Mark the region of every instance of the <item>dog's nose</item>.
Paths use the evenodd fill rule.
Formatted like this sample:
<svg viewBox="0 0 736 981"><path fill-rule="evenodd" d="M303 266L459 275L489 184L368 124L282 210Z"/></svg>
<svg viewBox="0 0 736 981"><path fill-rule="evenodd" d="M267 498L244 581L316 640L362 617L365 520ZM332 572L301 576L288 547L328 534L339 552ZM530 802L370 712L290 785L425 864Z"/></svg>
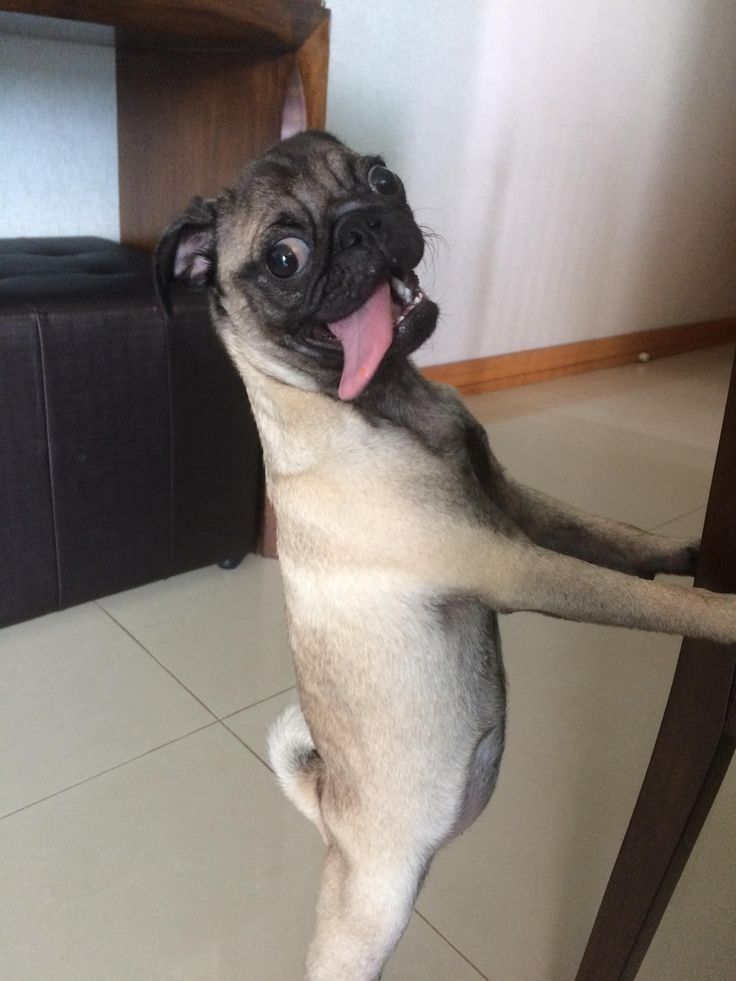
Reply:
<svg viewBox="0 0 736 981"><path fill-rule="evenodd" d="M339 248L343 250L362 245L381 232L382 226L381 216L375 212L352 212L345 215L338 221L335 231L335 238Z"/></svg>

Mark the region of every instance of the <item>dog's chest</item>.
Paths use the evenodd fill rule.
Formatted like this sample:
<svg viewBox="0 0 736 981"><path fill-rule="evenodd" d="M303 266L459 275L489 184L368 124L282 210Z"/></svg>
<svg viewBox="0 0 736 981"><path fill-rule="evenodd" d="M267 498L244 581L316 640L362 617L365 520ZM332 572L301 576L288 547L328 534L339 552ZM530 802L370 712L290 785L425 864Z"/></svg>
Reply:
<svg viewBox="0 0 736 981"><path fill-rule="evenodd" d="M350 432L343 430L334 440L333 452L313 466L296 473L271 473L269 480L270 492L277 515L279 552L283 559L308 567L375 568L390 566L398 548L405 554L421 549L432 529L451 519L436 506L435 495L426 493L427 484L437 487L443 476L437 461L422 459L426 454L395 439L386 439L374 432Z"/></svg>
<svg viewBox="0 0 736 981"><path fill-rule="evenodd" d="M361 601L365 606L387 576L394 590L437 594L457 588L457 582L468 582L466 556L473 553L479 529L492 523L479 485L463 453L463 421L442 391L434 408L444 433L459 435L440 444L411 427L383 420L317 392L306 392L259 376L246 379L263 445L268 489L277 514L278 548L285 580L302 588L304 583L348 607L354 582L361 580Z"/></svg>
<svg viewBox="0 0 736 981"><path fill-rule="evenodd" d="M416 515L425 509L436 521L447 508L442 491L451 485L456 496L460 493L459 480L450 461L430 449L405 428L371 421L353 407L319 393L302 391L262 377L246 379L263 446L268 489L279 518L281 546L291 551L316 549L321 554L330 541L340 549L369 535L375 541L387 535L403 537L400 528L416 524Z"/></svg>

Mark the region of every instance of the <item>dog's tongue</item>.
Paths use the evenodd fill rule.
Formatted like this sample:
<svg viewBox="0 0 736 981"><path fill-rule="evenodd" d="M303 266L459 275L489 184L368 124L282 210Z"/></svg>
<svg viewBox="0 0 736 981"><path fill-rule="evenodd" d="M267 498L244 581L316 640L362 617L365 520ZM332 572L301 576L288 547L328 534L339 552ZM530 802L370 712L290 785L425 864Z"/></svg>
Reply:
<svg viewBox="0 0 736 981"><path fill-rule="evenodd" d="M338 391L339 399L351 400L360 394L374 375L393 338L393 324L390 289L388 281L379 285L362 307L343 319L328 324L329 329L342 343L344 354L344 365Z"/></svg>

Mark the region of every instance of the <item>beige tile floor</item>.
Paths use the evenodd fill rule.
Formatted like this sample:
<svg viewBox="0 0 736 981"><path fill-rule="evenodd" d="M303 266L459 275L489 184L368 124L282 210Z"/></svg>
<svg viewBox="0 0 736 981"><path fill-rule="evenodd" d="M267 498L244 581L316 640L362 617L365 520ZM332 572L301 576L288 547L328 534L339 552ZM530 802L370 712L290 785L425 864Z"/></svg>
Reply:
<svg viewBox="0 0 736 981"><path fill-rule="evenodd" d="M297 978L310 929L321 847L316 833L282 798L265 763L265 730L280 708L295 698L276 562L250 557L237 571L203 570L0 631L0 978L4 981L287 981ZM516 615L502 621L510 686L509 746L498 790L482 819L437 858L409 929L385 974L387 981L565 981L572 978L639 787L662 713L679 645L675 639ZM724 348L467 399L489 430L495 451L517 476L584 507L680 536L697 533L702 523L733 348ZM736 774L732 768L640 974L647 981L732 981L736 976Z"/></svg>

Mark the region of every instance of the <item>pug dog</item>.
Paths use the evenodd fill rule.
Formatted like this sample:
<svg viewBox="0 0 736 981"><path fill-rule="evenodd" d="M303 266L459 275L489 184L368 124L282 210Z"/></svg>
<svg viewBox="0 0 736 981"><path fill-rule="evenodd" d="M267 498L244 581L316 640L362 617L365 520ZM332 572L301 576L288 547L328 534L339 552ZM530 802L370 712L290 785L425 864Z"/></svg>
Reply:
<svg viewBox="0 0 736 981"><path fill-rule="evenodd" d="M170 311L172 283L208 289L214 325L244 380L262 441L268 492L277 516L277 539L300 704L284 713L270 732L271 764L287 796L317 826L326 844L314 933L305 962L308 981L371 981L378 977L407 925L415 898L436 851L475 820L494 791L504 745L505 687L497 614L524 610L575 620L696 636L726 643L736 642L736 597L654 582L655 573L692 574L699 546L664 538L579 511L514 481L492 455L485 432L452 389L427 381L408 358L434 331L439 309L422 290L415 272L425 246L399 179L379 156L361 156L327 133L311 131L281 142L248 166L232 188L209 200L196 199L165 231L155 254L159 293Z"/></svg>

